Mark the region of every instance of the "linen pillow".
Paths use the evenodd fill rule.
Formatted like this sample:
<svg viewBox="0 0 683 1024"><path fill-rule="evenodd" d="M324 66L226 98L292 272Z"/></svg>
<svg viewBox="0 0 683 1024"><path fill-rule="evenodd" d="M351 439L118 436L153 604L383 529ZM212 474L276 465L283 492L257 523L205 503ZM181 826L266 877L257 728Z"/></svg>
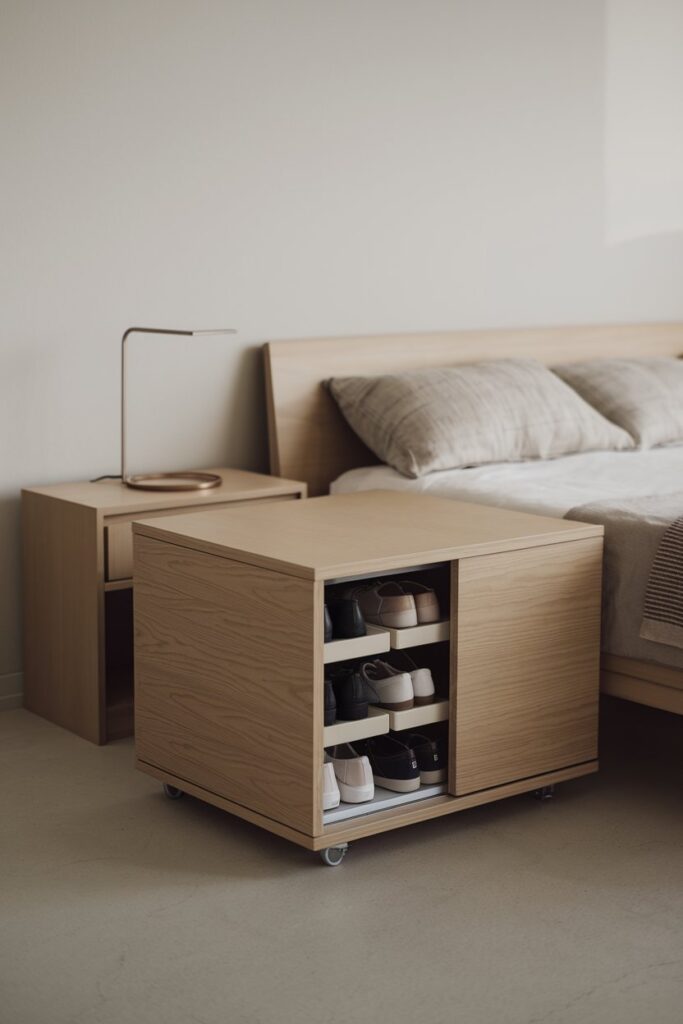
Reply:
<svg viewBox="0 0 683 1024"><path fill-rule="evenodd" d="M642 448L683 441L683 361L673 358L653 357L637 359L601 359L555 367L554 371L592 406L604 416L628 432Z"/></svg>
<svg viewBox="0 0 683 1024"><path fill-rule="evenodd" d="M510 359L375 377L344 377L331 379L327 384L349 425L379 458L406 476L416 478L432 471L533 458L550 458L574 452L632 448L634 443L627 433L605 419L541 363L528 359Z"/></svg>

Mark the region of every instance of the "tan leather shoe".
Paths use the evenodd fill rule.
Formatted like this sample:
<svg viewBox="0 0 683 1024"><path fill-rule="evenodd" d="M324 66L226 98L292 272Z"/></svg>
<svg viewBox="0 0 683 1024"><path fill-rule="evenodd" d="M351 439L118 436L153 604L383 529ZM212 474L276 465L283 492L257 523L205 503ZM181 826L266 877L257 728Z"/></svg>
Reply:
<svg viewBox="0 0 683 1024"><path fill-rule="evenodd" d="M416 609L418 623L423 624L440 621L440 606L434 590L416 581L408 580L401 580L398 585L402 588L404 593L413 597Z"/></svg>
<svg viewBox="0 0 683 1024"><path fill-rule="evenodd" d="M360 605L364 618L368 621L390 628L404 628L418 625L418 619L415 602L413 595L405 593L401 585L393 581L378 583L364 589L359 588L355 593Z"/></svg>

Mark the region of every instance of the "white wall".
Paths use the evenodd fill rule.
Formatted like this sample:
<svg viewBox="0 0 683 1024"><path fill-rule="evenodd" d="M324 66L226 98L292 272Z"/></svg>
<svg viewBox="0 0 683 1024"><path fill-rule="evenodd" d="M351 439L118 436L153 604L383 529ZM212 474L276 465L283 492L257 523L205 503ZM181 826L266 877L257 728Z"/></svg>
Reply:
<svg viewBox="0 0 683 1024"><path fill-rule="evenodd" d="M2 122L0 388L0 695L16 691L20 672L18 528L18 490L22 486L118 470L118 338L129 323L240 327L237 341L203 342L192 350L169 343L132 367L140 386L158 376L131 440L140 467L222 464L265 467L264 420L257 344L267 338L456 327L683 318L683 240L675 234L608 248L604 239L605 198L603 181L605 12L596 0L176 0L0 0L0 101Z"/></svg>

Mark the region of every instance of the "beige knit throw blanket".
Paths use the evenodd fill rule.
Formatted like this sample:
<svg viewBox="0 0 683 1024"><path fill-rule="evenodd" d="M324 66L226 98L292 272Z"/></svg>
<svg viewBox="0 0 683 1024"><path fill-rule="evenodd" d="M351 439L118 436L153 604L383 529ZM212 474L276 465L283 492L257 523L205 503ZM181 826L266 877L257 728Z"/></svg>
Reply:
<svg viewBox="0 0 683 1024"><path fill-rule="evenodd" d="M662 537L650 571L645 596L643 618L640 633L641 637L659 643L683 648L683 517L679 517L667 527Z"/></svg>
<svg viewBox="0 0 683 1024"><path fill-rule="evenodd" d="M610 654L683 666L683 656L658 653L658 645L665 645L683 651L683 491L666 495L604 501L574 508L564 518L605 525L605 548L603 590L603 650Z"/></svg>

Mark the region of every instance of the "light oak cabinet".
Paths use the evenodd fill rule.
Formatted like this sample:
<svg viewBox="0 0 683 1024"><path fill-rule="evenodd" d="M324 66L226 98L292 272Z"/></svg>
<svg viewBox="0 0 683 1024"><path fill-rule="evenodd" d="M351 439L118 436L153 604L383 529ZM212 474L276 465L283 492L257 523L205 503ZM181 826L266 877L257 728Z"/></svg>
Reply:
<svg viewBox="0 0 683 1024"><path fill-rule="evenodd" d="M312 850L342 850L352 840L597 771L599 640L602 528L409 494L369 492L308 500L301 503L137 522L134 527L135 565L136 752L138 766L176 791L188 792ZM325 747L405 728L448 733L449 755L448 782L403 795L377 790L373 801L322 812L322 766ZM323 681L331 663L372 657L398 647L432 669L437 689L435 703L396 713L373 708L367 720L323 726ZM437 589L444 621L403 630L370 629L366 638L323 643L323 616L326 588L350 580L412 574Z"/></svg>
<svg viewBox="0 0 683 1024"><path fill-rule="evenodd" d="M210 508L229 509L305 497L304 484L240 470L217 469L223 483L211 490L196 492L149 492L127 488L120 481L80 482L32 488L22 491L24 630L24 706L96 744L131 734L133 726L133 520L137 517L164 517L182 512L192 515Z"/></svg>

